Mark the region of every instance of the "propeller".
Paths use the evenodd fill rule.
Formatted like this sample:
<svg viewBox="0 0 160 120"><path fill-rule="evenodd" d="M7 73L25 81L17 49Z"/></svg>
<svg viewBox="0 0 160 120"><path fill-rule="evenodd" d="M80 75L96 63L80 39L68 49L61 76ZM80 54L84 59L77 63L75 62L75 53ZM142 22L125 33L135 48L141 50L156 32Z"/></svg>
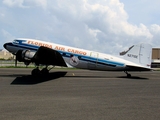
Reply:
<svg viewBox="0 0 160 120"><path fill-rule="evenodd" d="M15 67L17 67L17 63L18 61L21 62L22 58L21 59L22 51L23 50L18 50L15 56L16 57L15 60Z"/></svg>
<svg viewBox="0 0 160 120"><path fill-rule="evenodd" d="M20 62L24 62L24 63L26 66L27 67L32 61L33 63L32 59L34 58L36 51L24 50L18 50L15 55L15 67L17 67L17 63Z"/></svg>
<svg viewBox="0 0 160 120"><path fill-rule="evenodd" d="M16 54L15 63L15 67L17 67L17 56Z"/></svg>

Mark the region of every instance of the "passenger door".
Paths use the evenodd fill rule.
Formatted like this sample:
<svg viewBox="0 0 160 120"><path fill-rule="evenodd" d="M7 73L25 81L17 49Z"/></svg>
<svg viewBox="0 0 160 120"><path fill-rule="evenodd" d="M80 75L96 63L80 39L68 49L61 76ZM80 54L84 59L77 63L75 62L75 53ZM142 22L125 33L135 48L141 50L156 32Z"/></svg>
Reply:
<svg viewBox="0 0 160 120"><path fill-rule="evenodd" d="M91 52L90 54L90 58L88 64L88 68L91 69L96 69L97 66L98 54L97 52Z"/></svg>

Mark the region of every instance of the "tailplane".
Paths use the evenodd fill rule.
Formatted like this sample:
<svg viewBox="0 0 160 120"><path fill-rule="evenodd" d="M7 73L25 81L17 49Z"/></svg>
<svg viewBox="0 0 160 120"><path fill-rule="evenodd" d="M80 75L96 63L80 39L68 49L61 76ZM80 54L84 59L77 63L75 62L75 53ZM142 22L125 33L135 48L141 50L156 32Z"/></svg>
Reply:
<svg viewBox="0 0 160 120"><path fill-rule="evenodd" d="M152 57L151 59L152 55L152 46L150 44L142 43L141 44L135 45L134 45L131 47L130 47L128 51L120 53L120 54L124 56L124 59L134 63L138 64L147 68L150 68L151 67L151 63Z"/></svg>

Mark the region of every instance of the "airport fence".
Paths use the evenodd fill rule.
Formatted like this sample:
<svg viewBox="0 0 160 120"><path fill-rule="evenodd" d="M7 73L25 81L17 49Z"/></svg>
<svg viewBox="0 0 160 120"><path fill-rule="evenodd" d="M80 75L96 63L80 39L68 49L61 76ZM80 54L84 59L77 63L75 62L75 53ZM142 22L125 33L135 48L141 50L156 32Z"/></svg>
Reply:
<svg viewBox="0 0 160 120"><path fill-rule="evenodd" d="M15 60L0 60L0 67L15 67ZM22 62L17 62L17 67L26 67L26 65ZM33 64L31 64L27 67L34 67L36 65Z"/></svg>
<svg viewBox="0 0 160 120"><path fill-rule="evenodd" d="M14 67L15 67L15 60L0 60L0 67L4 68L2 67L9 67L7 68ZM17 67L20 68L18 67L22 68L20 67L24 68L22 67L35 68L36 67L34 63L30 63L27 67L23 62L17 62ZM54 66L56 69L57 68L65 68L67 67ZM50 67L54 67L53 66L52 66L48 66ZM41 66L39 67L43 67L45 66Z"/></svg>

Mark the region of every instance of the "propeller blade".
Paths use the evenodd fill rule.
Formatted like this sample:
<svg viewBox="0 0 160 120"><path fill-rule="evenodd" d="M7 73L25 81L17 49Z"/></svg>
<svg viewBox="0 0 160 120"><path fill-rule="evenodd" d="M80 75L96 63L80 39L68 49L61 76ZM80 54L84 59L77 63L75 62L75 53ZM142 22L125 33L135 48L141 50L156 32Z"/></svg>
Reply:
<svg viewBox="0 0 160 120"><path fill-rule="evenodd" d="M15 67L17 67L17 57L16 55L15 63Z"/></svg>

